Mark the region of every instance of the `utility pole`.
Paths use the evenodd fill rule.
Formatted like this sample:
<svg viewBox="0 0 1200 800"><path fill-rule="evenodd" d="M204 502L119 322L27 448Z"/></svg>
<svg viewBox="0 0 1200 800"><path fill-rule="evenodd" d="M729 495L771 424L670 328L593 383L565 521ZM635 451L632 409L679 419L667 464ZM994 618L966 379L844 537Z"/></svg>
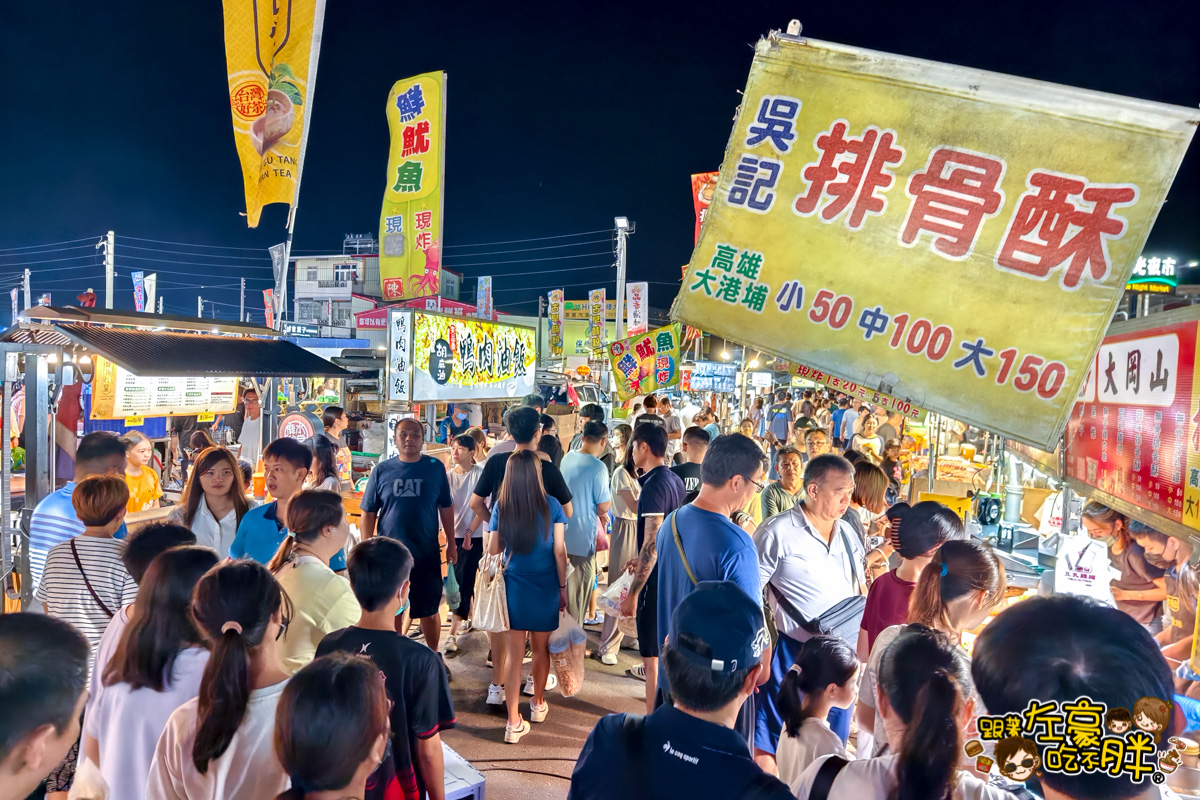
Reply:
<svg viewBox="0 0 1200 800"><path fill-rule="evenodd" d="M203 298L200 296L198 296L197 301L197 317L202 319L203 313Z"/></svg>
<svg viewBox="0 0 1200 800"><path fill-rule="evenodd" d="M104 249L105 253L105 309L113 309L113 301L115 266L115 255L114 248L115 240L114 231L107 231Z"/></svg>
<svg viewBox="0 0 1200 800"><path fill-rule="evenodd" d="M24 309L27 310L31 307L31 271L27 267L24 271L23 283L24 301Z"/></svg>
<svg viewBox="0 0 1200 800"><path fill-rule="evenodd" d="M243 277L240 282L241 284L241 292L239 312L239 319L243 319L245 316L245 278Z"/></svg>
<svg viewBox="0 0 1200 800"><path fill-rule="evenodd" d="M617 268L616 295L616 314L615 335L618 340L625 338L629 333L624 315L627 237L635 231L635 225L629 221L627 217L617 217L613 220L615 224Z"/></svg>

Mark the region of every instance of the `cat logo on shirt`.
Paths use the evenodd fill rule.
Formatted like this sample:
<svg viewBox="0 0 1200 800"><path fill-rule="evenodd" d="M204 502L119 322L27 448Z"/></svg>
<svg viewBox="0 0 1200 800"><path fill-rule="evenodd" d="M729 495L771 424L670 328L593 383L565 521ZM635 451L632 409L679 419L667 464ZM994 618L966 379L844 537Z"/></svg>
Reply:
<svg viewBox="0 0 1200 800"><path fill-rule="evenodd" d="M393 491L396 496L401 497L420 497L423 479L396 479L393 483Z"/></svg>

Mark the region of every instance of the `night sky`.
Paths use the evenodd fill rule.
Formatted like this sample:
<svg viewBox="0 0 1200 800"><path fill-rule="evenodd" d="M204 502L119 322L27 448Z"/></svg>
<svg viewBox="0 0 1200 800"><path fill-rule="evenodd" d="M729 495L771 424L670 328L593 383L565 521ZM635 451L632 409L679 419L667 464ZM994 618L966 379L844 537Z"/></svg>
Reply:
<svg viewBox="0 0 1200 800"><path fill-rule="evenodd" d="M374 232L378 222L388 147L384 104L393 81L429 70L448 72L445 266L468 275L495 275L495 304L502 310L529 312L536 304L510 305L566 284L569 299L616 277L607 267L612 259L608 233L524 244L472 247L463 245L608 230L618 214L638 223L630 243L629 278L652 281L652 305L668 307L694 239L689 174L718 168L757 38L797 17L810 37L1193 107L1200 101L1200 39L1195 32L1194 1L1133 3L1114 0L1010 2L611 2L606 4L329 1L294 243L295 253L338 253L346 232ZM6 291L26 265L32 269L34 294L50 291L59 306L90 286L102 292L104 275L92 241L111 228L117 235L116 307L132 308L131 270L157 271L168 313L195 314L197 293L219 302L217 316L236 317L237 289L238 277L248 277L247 307L258 311L271 274L265 248L284 239L285 206L268 206L258 230L245 227L243 187L231 130L220 1L8 4L0 31L0 183L5 193L0 234L0 283ZM1200 146L1194 141L1145 251L1186 262L1200 257ZM513 255L480 255L565 241L584 245ZM579 258L511 265L478 264L568 254ZM574 271L505 279L505 274L568 268ZM139 241L131 237L214 247L209 249ZM87 238L46 248L13 248Z"/></svg>

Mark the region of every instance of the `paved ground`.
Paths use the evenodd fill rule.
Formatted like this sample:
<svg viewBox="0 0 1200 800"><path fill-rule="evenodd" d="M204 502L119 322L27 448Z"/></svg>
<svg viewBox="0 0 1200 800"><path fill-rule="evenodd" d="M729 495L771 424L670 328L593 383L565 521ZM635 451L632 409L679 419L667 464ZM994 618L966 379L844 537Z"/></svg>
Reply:
<svg viewBox="0 0 1200 800"><path fill-rule="evenodd" d="M618 666L608 667L588 658L583 688L575 697L565 698L556 690L546 693L551 708L546 722L535 726L516 746L504 743L505 712L502 707L487 706L484 700L492 671L484 666L488 645L487 634L474 632L459 638L459 652L446 655L453 677L450 686L458 722L455 729L444 734L444 741L485 774L487 800L557 800L566 796L569 776L586 737L600 716L614 712L644 712L644 683L624 675L627 668L639 662L636 651L621 650ZM590 649L594 649L599 628L588 628ZM522 713L528 720L528 698L523 698ZM528 675L529 665L524 666L524 674Z"/></svg>

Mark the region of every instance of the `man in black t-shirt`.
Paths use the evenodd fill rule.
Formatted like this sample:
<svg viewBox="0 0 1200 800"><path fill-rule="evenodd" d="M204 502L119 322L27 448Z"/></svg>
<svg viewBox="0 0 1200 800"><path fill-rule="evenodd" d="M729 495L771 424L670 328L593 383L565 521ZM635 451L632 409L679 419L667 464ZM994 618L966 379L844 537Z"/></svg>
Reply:
<svg viewBox="0 0 1200 800"><path fill-rule="evenodd" d="M409 577L414 561L405 545L383 536L364 541L352 551L348 563L349 579L362 610L358 624L326 635L316 650L316 658L338 651L371 660L384 675L387 694L393 705L390 714L392 750L399 796L406 800L445 799L444 764L440 732L455 726L456 718L439 654L394 631L393 620L408 604L410 597ZM395 787L388 786L384 796L396 797Z"/></svg>
<svg viewBox="0 0 1200 800"><path fill-rule="evenodd" d="M453 503L444 465L436 458L423 454L424 428L414 419L404 419L397 425L395 437L400 456L382 461L372 470L361 500L363 540L368 539L377 533L402 541L411 552L414 561L411 605L399 621L397 630L407 631L409 617L419 620L426 642L433 651L438 649L441 625L438 612L443 591L439 534L439 520L443 530L455 531ZM446 554L450 564L458 561L454 537L448 537Z"/></svg>
<svg viewBox="0 0 1200 800"><path fill-rule="evenodd" d="M683 480L663 464L669 436L664 426L656 424L639 424L635 429L631 443L635 466L644 473L640 479L641 489L638 499L637 538L639 555L624 566L635 574L629 592L621 608L621 616L636 616L639 648L643 661L642 668L627 671L635 677L642 678L647 682L647 713L653 711L657 686L657 672L660 640L657 629L657 561L656 536L666 516L683 504L686 493Z"/></svg>
<svg viewBox="0 0 1200 800"><path fill-rule="evenodd" d="M691 503L699 493L701 481L701 466L710 442L710 433L698 426L691 426L685 430L682 436L682 451L683 463L670 467L671 471L683 480L686 492L684 504Z"/></svg>

